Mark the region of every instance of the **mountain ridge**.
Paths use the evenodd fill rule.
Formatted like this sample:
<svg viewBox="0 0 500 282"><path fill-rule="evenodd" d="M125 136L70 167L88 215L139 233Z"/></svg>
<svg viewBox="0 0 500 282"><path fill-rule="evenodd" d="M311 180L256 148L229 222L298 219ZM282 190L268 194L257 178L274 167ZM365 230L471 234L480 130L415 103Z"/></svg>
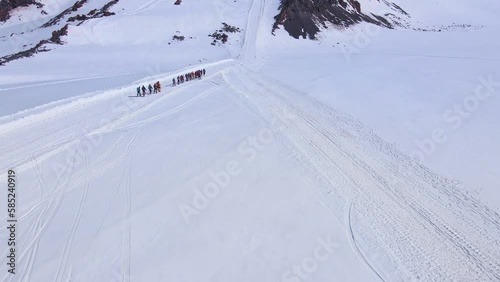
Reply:
<svg viewBox="0 0 500 282"><path fill-rule="evenodd" d="M356 0L282 0L279 9L279 14L275 16L275 22L272 29L273 33L282 26L293 37L299 39L300 37L304 38L315 39L317 34L323 29L326 29L330 24L339 27L347 28L356 24L363 22L374 24L391 29L395 27L404 25L404 18L409 17L409 14L396 4L385 0L380 3L385 11L382 15L368 10L365 13L363 4Z"/></svg>

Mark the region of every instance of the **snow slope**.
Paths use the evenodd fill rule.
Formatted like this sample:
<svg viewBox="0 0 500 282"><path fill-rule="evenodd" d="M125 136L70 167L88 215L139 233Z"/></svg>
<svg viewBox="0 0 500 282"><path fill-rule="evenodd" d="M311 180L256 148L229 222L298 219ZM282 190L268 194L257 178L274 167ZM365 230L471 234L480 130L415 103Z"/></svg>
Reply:
<svg viewBox="0 0 500 282"><path fill-rule="evenodd" d="M17 60L0 69L0 97L9 102L9 107L0 108L0 115L10 115L20 111L49 103L70 96L76 96L96 91L124 86L142 78L186 69L190 66L219 61L233 56L234 50L241 45L241 33L232 34L229 43L220 48L210 45L212 39L207 35L222 27L224 21L236 26L244 27L246 19L240 15L250 6L248 2L224 4L224 9L216 8L222 5L219 1L208 3L201 1L189 1L180 6L175 6L166 1L151 1L144 3L133 1L122 1L111 8L117 16L88 21L79 26L70 26L68 36L63 39L68 44L50 46L52 52L40 53L27 60ZM64 21L52 28L35 30L31 35L19 35L24 39L12 39L8 37L0 45L0 50L7 54L12 53L12 43L17 48L19 42L35 42L48 37L52 31L63 26ZM79 13L94 7L101 7L105 1L90 2L91 6L78 12ZM175 35L182 35L186 37L185 41L177 42L171 39ZM46 21L37 19L35 23L28 26L37 26ZM12 90L23 89L18 95L11 95ZM6 28L5 35L10 35L12 31ZM65 62L63 67L53 62ZM41 92L49 94L39 96ZM190 51L184 52L187 47Z"/></svg>
<svg viewBox="0 0 500 282"><path fill-rule="evenodd" d="M430 26L449 25L453 23L470 24L485 27L477 30L467 28L444 32L411 32L407 30L386 30L366 25L360 25L348 31L336 33L323 33L321 41L297 41L286 37L284 31L277 35L283 35L273 42L264 39L262 43L263 57L269 58L268 66L263 66L260 71L317 98L324 103L359 119L407 154L414 156L425 165L445 176L463 182L467 188L498 208L498 189L500 185L498 160L500 153L496 145L500 132L496 126L498 102L498 82L500 75L498 48L500 43L494 36L500 29L499 22L495 20L499 4L487 1L480 1L470 8L466 17L461 8L450 16L428 21ZM444 135L440 140L434 139L432 134L436 130ZM486 96L480 99L475 99L477 87L481 87L479 96ZM451 2L439 1L440 6L450 6ZM269 8L266 19L273 14L273 8ZM487 88L482 86L484 81L492 81ZM401 2L401 6L410 9L411 5ZM296 44L293 50L286 48L289 44ZM415 14L420 16L419 9L413 8ZM485 12L488 5L492 6L490 12ZM306 65L301 57L308 57ZM466 5L458 1L457 6ZM312 50L316 53L310 56Z"/></svg>
<svg viewBox="0 0 500 282"><path fill-rule="evenodd" d="M16 61L0 68L2 104L0 114L0 186L6 187L6 170L15 169L18 176L17 201L17 263L15 276L7 272L7 247L1 246L1 281L433 281L498 281L500 277L500 233L498 165L497 89L454 131L442 116L455 103L462 103L480 83L477 77L498 76L498 42L494 17L495 5L490 12L480 7L492 2L484 0L470 9L481 11L469 16L486 28L437 33L375 30L362 45L357 39L373 27L360 25L349 31L325 30L318 41L295 40L282 31L269 33L278 4L272 1L185 1L178 7L164 1L120 1L113 9L118 15L94 20L71 28L65 45L28 59ZM445 128L449 138L420 160L415 158L416 141L427 140L435 128ZM230 35L229 45L212 46L208 34L219 28L222 21L242 28L244 32ZM168 84L174 76L200 68L208 70L207 77L173 87ZM164 86L162 93L135 98L135 86L160 80ZM6 213L0 213L1 241L8 239ZM460 10L439 20L452 25L455 18L467 20ZM194 38L181 42L170 42L177 32ZM0 193L0 209L6 210L7 193ZM428 3L450 4L441 0Z"/></svg>

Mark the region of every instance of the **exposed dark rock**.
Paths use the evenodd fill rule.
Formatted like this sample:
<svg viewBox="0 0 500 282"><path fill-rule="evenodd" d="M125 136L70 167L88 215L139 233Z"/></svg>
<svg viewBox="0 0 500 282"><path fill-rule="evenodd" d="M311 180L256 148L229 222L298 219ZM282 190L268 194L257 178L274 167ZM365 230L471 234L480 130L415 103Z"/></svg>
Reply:
<svg viewBox="0 0 500 282"><path fill-rule="evenodd" d="M360 2L355 0L281 0L281 4L279 8L280 12L275 18L275 22L273 26L273 32L282 25L288 33L295 38L306 38L315 39L321 28L327 28L329 23L341 27L348 27L362 22L366 22L389 28L393 28L393 23L383 16L371 14L364 14ZM390 3L383 1L390 9L395 10L399 13L403 13L407 15L399 6L395 5L389 6Z"/></svg>
<svg viewBox="0 0 500 282"><path fill-rule="evenodd" d="M113 0L109 2L101 8L102 13L103 12L108 12L109 9L113 6L119 2L119 0Z"/></svg>
<svg viewBox="0 0 500 282"><path fill-rule="evenodd" d="M429 26L427 27L417 27L413 28L414 31L425 32L440 32L444 31L461 30L475 30L484 28L484 26L476 26L469 24L452 24L452 25L436 27Z"/></svg>
<svg viewBox="0 0 500 282"><path fill-rule="evenodd" d="M174 40L179 41L183 41L185 40L185 36L179 36L175 35L171 38Z"/></svg>
<svg viewBox="0 0 500 282"><path fill-rule="evenodd" d="M361 6L360 2L354 0L350 0L351 4L355 9L358 12L356 13L361 13Z"/></svg>
<svg viewBox="0 0 500 282"><path fill-rule="evenodd" d="M391 3L391 5L401 13L404 15L409 16L409 14L401 8L401 7L394 3Z"/></svg>
<svg viewBox="0 0 500 282"><path fill-rule="evenodd" d="M226 24L227 23L222 23L223 25L222 31L227 32L234 33L241 32L240 28Z"/></svg>
<svg viewBox="0 0 500 282"><path fill-rule="evenodd" d="M22 51L17 53L6 56L0 58L0 66L2 66L9 62L19 59L24 58L31 57L40 52L46 52L50 50L47 47L48 44L63 44L61 37L67 35L68 31L68 24L59 30L53 31L50 39L42 40L33 47L27 50Z"/></svg>
<svg viewBox="0 0 500 282"><path fill-rule="evenodd" d="M214 38L214 42L213 40L212 45L217 45L215 44L219 41L224 44L226 43L229 37L226 33L220 33L216 31L216 32L212 33L214 34L208 35L213 38Z"/></svg>
<svg viewBox="0 0 500 282"><path fill-rule="evenodd" d="M88 19L88 16L83 14L78 14L78 15L68 18L68 22L80 21L84 21Z"/></svg>
<svg viewBox="0 0 500 282"><path fill-rule="evenodd" d="M47 46L49 44L63 44L62 37L68 34L68 23L65 26L58 30L53 31L51 37L48 39L42 40L33 47L27 50L26 50L0 58L0 65L3 65L14 60L30 57L40 52L46 52L50 50ZM69 18L67 22L74 21L80 21L79 25L86 20L93 18L98 18L113 15L115 14L108 10L114 5L120 1L118 0L112 0L105 5L100 9L95 9L91 11L86 15L79 15ZM55 25L67 15L79 10L89 0L80 0L75 2L72 6L66 9L62 12L43 25L41 27L49 27Z"/></svg>
<svg viewBox="0 0 500 282"><path fill-rule="evenodd" d="M51 38L48 40L53 43L62 45L63 43L61 39L62 36L66 36L68 33L68 25L67 23L64 27L59 30L53 31L52 34Z"/></svg>
<svg viewBox="0 0 500 282"><path fill-rule="evenodd" d="M11 15L12 10L13 10L19 7L26 7L31 5L35 5L39 8L43 7L43 4L40 3L34 0L0 0L0 21L5 21L9 19Z"/></svg>
<svg viewBox="0 0 500 282"><path fill-rule="evenodd" d="M50 20L46 23L41 26L42 27L47 27L52 26L56 24L63 18L67 15L68 15L79 10L84 4L88 2L88 0L80 0L78 1L77 1L70 7L66 9L62 12Z"/></svg>
<svg viewBox="0 0 500 282"><path fill-rule="evenodd" d="M115 15L115 13L108 11L111 7L119 2L119 0L112 0L101 8L102 9L94 9L92 10L86 15L81 14L68 18L68 22L80 21L79 25L80 24L85 21L91 19L100 18Z"/></svg>
<svg viewBox="0 0 500 282"><path fill-rule="evenodd" d="M229 37L230 36L226 33L237 33L241 32L241 29L237 27L229 25L225 23L222 23L223 27L220 29L209 35L210 37L214 38L213 43L212 41L211 45L217 45L218 42L224 44L228 41Z"/></svg>

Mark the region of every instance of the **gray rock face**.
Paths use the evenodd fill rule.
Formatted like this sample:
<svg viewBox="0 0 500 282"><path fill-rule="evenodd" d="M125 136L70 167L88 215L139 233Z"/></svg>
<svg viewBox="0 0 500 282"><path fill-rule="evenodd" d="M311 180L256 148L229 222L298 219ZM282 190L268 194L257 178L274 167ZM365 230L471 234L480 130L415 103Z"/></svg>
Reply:
<svg viewBox="0 0 500 282"><path fill-rule="evenodd" d="M369 13L363 13L363 8L361 2L354 0L281 0L280 12L275 18L275 22L273 28L273 32L281 26L294 38L301 38L299 37L314 39L322 27L326 28L327 24L331 24L342 27L348 27L361 22L368 22L388 28L392 28L395 23L392 16L390 21L388 18L393 14L377 15ZM384 0L380 4L385 5L396 14L408 15L401 8L394 4Z"/></svg>
<svg viewBox="0 0 500 282"><path fill-rule="evenodd" d="M36 6L40 7L44 6L40 3L39 3L34 0L0 0L0 21L5 21L10 18L10 14L12 10L17 8L20 7L25 7L31 5L38 5Z"/></svg>

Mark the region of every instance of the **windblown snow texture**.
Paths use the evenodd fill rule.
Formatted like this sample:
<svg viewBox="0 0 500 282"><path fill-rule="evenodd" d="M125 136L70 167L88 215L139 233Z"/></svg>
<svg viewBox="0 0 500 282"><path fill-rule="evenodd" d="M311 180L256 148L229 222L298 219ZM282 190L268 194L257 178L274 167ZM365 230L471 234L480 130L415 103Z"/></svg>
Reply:
<svg viewBox="0 0 500 282"><path fill-rule="evenodd" d="M351 0L318 0L314 1L310 0L282 0L279 10L279 14L275 17L275 22L273 28L273 33L282 24L286 31L293 37L297 39L301 37L306 38L315 39L321 28L327 28L328 23L341 27L348 27L361 22L368 22L388 28L392 28L397 23L387 18L389 14L379 15L363 11L363 8L359 1ZM407 13L397 5L384 1L382 5L386 5L395 13L407 17Z"/></svg>

